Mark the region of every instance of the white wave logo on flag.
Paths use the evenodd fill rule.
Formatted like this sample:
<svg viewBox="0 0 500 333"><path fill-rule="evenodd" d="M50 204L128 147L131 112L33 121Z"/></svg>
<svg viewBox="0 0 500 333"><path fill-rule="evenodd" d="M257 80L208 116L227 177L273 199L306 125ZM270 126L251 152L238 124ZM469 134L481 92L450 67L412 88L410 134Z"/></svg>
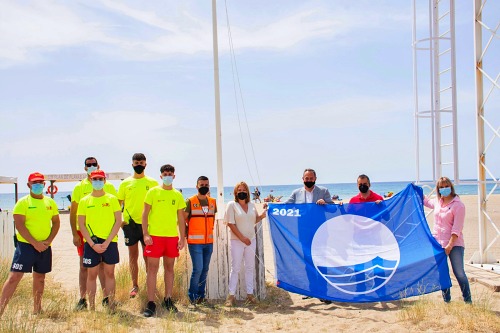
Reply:
<svg viewBox="0 0 500 333"><path fill-rule="evenodd" d="M369 218L357 215L347 214L329 219L317 229L311 244L311 254L314 265L323 278L331 285L341 291L350 294L366 294L380 289L389 281L396 271L400 261L400 252L398 244L393 234L384 224Z"/></svg>

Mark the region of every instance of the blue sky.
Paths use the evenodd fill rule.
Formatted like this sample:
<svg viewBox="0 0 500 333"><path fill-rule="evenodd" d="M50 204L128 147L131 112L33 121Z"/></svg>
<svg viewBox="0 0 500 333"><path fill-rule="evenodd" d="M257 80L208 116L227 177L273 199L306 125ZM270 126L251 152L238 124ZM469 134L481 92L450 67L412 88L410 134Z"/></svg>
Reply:
<svg viewBox="0 0 500 333"><path fill-rule="evenodd" d="M158 178L161 164L171 163L177 168L175 184L179 187L193 186L198 175L208 175L216 185L216 174L211 11L211 1L0 1L0 149L1 153L0 176L18 176L22 184L32 170L47 173L83 173L83 159L88 156L96 156L103 170L131 172L131 155L143 151L148 158L147 174ZM412 57L412 18L411 1L246 1L226 1L247 122L242 124L243 141L238 123L237 105L243 121L241 99L236 105L224 2L218 1L222 133L224 184L229 186L241 180L257 184L300 184L302 171L306 166L317 170L319 183L354 182L358 174L367 173L374 181L415 180ZM473 56L472 3L460 1L456 3L460 178L476 178L475 100ZM242 140L248 155L249 172L243 151ZM61 184L60 189L71 189L75 184ZM10 187L0 186L0 192L10 192Z"/></svg>

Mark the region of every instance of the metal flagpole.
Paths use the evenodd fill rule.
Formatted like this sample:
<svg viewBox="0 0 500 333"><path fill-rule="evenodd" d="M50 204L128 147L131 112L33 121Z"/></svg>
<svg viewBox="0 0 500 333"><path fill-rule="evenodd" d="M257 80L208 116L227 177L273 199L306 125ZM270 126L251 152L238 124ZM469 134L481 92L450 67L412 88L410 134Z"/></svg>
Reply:
<svg viewBox="0 0 500 333"><path fill-rule="evenodd" d="M224 211L224 198L223 175L222 150L221 137L221 128L220 105L220 95L218 53L217 19L216 8L216 0L212 0L212 13L213 35L213 51L214 73L214 84L215 104L216 138L217 171L217 214L219 218L222 218Z"/></svg>

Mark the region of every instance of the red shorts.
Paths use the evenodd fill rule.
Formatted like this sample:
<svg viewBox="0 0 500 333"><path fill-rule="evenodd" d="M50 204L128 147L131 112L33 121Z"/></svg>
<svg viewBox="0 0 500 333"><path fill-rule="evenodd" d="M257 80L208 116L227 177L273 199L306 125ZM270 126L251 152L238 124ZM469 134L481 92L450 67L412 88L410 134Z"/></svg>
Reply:
<svg viewBox="0 0 500 333"><path fill-rule="evenodd" d="M79 256L82 257L84 253L84 239L83 235L80 230L77 230L77 232L80 238L81 244L82 245L77 247L77 251Z"/></svg>
<svg viewBox="0 0 500 333"><path fill-rule="evenodd" d="M175 258L179 256L178 243L180 237L171 237L151 236L153 243L152 245L147 245L144 250L144 257L160 258L165 256L171 258Z"/></svg>

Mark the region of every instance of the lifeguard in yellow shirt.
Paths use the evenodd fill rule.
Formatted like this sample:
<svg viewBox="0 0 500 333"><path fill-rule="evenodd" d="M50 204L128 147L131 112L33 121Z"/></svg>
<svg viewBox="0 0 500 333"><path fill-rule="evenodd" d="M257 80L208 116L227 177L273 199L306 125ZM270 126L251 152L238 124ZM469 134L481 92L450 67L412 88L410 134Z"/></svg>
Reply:
<svg viewBox="0 0 500 333"><path fill-rule="evenodd" d="M185 226L184 209L186 205L182 194L172 186L173 181L175 177L175 169L172 165L166 164L160 168L162 182L162 186L154 187L147 192L144 202L144 209L142 218L144 239L146 246L144 253L148 260L147 273L147 290L148 302L144 314L145 317L150 317L154 315L156 311L156 303L155 305L156 280L159 267L160 258L163 258L164 269L165 297L162 303L163 307L172 312L178 311L171 297L172 293L174 278L174 268L175 258L179 256L179 251L185 246Z"/></svg>
<svg viewBox="0 0 500 333"><path fill-rule="evenodd" d="M30 194L20 199L14 207L13 212L14 221L17 231L16 236L17 242L12 264L9 275L3 287L0 299L0 316L2 315L9 301L16 289L24 274L33 272L33 283L34 313L38 314L41 310L44 288L45 274L51 271L52 265L52 258L51 243L58 232L60 225L59 213L57 205L53 199L44 196L43 192L45 185L44 175L38 172L29 175L27 184L30 189Z"/></svg>
<svg viewBox="0 0 500 333"><path fill-rule="evenodd" d="M134 170L134 174L126 179L120 184L117 197L121 205L123 203L123 229L125 244L127 246L129 254L129 266L132 282L132 288L130 292L130 298L134 298L139 291L138 278L139 264L138 266L139 248L138 243L141 242L143 252L145 247L142 226L142 214L144 206L144 199L148 190L158 185L157 181L151 177L145 175L144 171L147 165L144 153L135 153L132 158L132 166ZM147 268L147 261L145 256L144 259Z"/></svg>
<svg viewBox="0 0 500 333"><path fill-rule="evenodd" d="M114 298L115 290L115 278L114 274L115 266L119 261L119 255L117 243L118 237L117 235L122 223L121 208L117 198L113 195L105 192L103 188L105 184L106 178L104 171L100 170L95 170L90 175L93 188L92 193L82 198L79 204L77 213L80 230L83 235L85 241L82 261L84 267L88 268L86 287L89 299L90 310L95 310L96 282L100 264L102 265L106 276L104 292L104 296L107 301L102 305L107 305L113 310L115 306Z"/></svg>
<svg viewBox="0 0 500 333"><path fill-rule="evenodd" d="M79 259L79 277L80 299L76 306L76 310L82 310L87 308L87 302L85 297L86 293L87 268L83 266L82 259L84 247L83 237L79 229L77 221L77 212L79 203L82 198L91 193L93 189L90 178L90 173L101 168L100 167L95 157L87 157L84 161L84 169L88 176L74 187L72 194L72 199L70 213L70 221L73 237L73 243L77 248ZM111 194L116 195L116 190L113 184L105 182L104 191ZM99 272L99 278L104 294L105 279L105 275L102 267ZM107 300L103 299L103 305Z"/></svg>

